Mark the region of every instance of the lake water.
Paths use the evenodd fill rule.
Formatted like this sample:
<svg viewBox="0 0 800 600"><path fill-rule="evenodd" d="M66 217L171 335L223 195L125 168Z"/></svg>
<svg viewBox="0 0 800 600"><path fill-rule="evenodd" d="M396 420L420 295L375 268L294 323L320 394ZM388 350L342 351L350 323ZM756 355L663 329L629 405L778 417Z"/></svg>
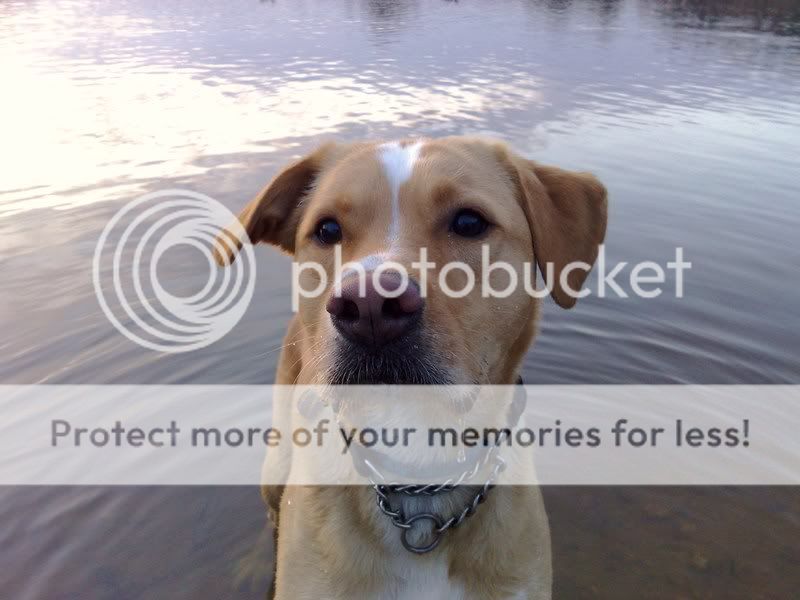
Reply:
<svg viewBox="0 0 800 600"><path fill-rule="evenodd" d="M684 297L585 299L571 312L546 304L541 333L524 366L525 383L789 383L798 384L800 226L800 2L508 1L501 2L401 0L170 2L133 0L116 2L0 2L0 66L5 86L0 97L0 269L0 383L271 383L290 307L288 259L259 247L256 298L237 327L217 344L185 355L162 355L136 346L117 333L98 308L91 282L91 258L102 227L122 204L144 193L176 187L200 191L238 211L283 163L325 139L396 138L413 135L484 134L501 138L537 161L595 172L610 190L610 215L607 245L609 261L671 260L678 245L692 264ZM25 488L0 491L0 593L7 598L181 598L262 597L269 580L265 566L271 551L258 491L250 488ZM552 523L557 598L790 598L800 585L800 492L790 488L548 488L544 491ZM176 288L191 289L205 277L201 262L172 265Z"/></svg>

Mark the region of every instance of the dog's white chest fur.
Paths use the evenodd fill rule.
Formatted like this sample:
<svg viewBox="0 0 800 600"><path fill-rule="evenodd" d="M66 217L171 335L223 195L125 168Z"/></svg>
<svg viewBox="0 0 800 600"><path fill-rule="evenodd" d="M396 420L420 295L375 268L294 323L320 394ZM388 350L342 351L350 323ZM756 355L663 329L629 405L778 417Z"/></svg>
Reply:
<svg viewBox="0 0 800 600"><path fill-rule="evenodd" d="M433 555L416 557L400 547L398 552L392 558L391 568L393 577L385 583L387 584L379 597L383 600L397 600L444 599L461 600L465 598L465 591L462 584L449 578L447 561L444 555Z"/></svg>
<svg viewBox="0 0 800 600"><path fill-rule="evenodd" d="M393 526L388 520L382 520L382 536L390 557L387 569L392 575L387 579L379 598L387 600L438 599L448 599L461 600L465 598L464 586L459 581L451 580L448 574L448 556L445 549L440 549L429 554L417 555L411 553L401 545L401 530ZM439 499L430 497L412 498L400 496L391 499L406 514L441 512L448 510Z"/></svg>

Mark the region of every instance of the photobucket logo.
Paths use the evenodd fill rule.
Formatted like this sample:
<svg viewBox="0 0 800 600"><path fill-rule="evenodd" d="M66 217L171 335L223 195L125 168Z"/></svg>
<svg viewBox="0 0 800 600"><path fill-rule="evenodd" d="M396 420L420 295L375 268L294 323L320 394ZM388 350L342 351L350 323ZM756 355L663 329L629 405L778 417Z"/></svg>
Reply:
<svg viewBox="0 0 800 600"><path fill-rule="evenodd" d="M543 265L544 286L537 286L535 264L526 262L521 266L491 259L489 245L483 244L481 248L481 263L478 275L470 264L459 261L452 261L439 265L429 260L426 247L420 248L418 258L410 264L421 296L426 298L431 278L435 276L438 288L445 295L452 298L465 298L479 286L482 298L507 298L522 288L530 297L543 298L549 296L557 280L560 290L577 299L589 296L627 298L631 296L646 298L657 298L669 287L677 299L684 296L684 272L692 267L692 263L685 260L683 247L675 247L674 259L662 265L654 261L643 261L630 265L630 271L626 273L627 262L608 263L605 245L601 245L592 275L579 290L570 286L570 274L575 271L588 272L593 266L581 261L570 262L558 269L551 261ZM314 262L292 263L293 282L292 307L294 312L299 311L300 298L315 298L327 292L332 279L334 296L341 296L343 282L347 279L349 288L353 279L357 277L358 295L364 298L367 292L367 281L382 297L391 298L400 297L410 284L410 275L406 266L377 253L356 262L342 263L341 245L334 246L334 266L331 280L324 265ZM458 274L459 285L452 285L449 278L453 274ZM385 273L393 274L391 278L384 278ZM385 281L391 281L391 286L385 287Z"/></svg>
<svg viewBox="0 0 800 600"><path fill-rule="evenodd" d="M247 235L234 215L219 202L203 194L185 190L165 190L140 197L122 207L108 222L96 245L93 262L93 284L98 301L107 318L127 338L144 347L162 352L179 353L198 349L215 342L231 330L242 317L253 295L255 276L255 263L252 245L246 242L241 249L242 256L231 268L219 269L214 260L214 245L234 246L236 240L247 241ZM182 295L174 294L166 289L159 273L159 264L170 251L199 252L208 264L207 275L198 292ZM187 278L185 272L170 278L171 283Z"/></svg>

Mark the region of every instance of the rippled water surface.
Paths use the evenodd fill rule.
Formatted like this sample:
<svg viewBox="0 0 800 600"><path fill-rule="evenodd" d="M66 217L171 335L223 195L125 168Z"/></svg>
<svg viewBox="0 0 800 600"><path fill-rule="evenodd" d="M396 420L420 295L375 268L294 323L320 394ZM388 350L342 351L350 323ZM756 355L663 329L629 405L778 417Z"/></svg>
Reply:
<svg viewBox="0 0 800 600"><path fill-rule="evenodd" d="M241 323L222 341L186 355L162 355L137 347L117 333L99 311L91 283L91 257L101 228L123 203L143 193L177 186L206 193L237 211L283 163L325 140L478 133L498 137L540 161L595 172L609 188L611 210L607 240L609 261L671 260L678 245L692 263L684 297L587 299L567 313L547 303L540 335L523 368L526 383L798 383L800 224L800 2L508 1L501 2L401 0L170 2L134 0L115 2L0 2L0 275L0 381L7 383L270 383L290 310L288 259L260 247L255 299ZM256 489L169 489L33 488L1 492L0 589L12 598L182 598L259 597L270 578L263 568L271 547ZM794 598L799 585L800 494L791 489L550 489L545 491L553 528L557 597ZM174 276L189 287L206 275L190 261Z"/></svg>

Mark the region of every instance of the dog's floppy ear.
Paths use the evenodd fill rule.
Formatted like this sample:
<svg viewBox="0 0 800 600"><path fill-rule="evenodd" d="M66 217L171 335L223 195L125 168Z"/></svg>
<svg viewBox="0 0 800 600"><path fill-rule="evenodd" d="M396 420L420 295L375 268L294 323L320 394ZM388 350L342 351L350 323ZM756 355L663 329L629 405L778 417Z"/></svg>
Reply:
<svg viewBox="0 0 800 600"><path fill-rule="evenodd" d="M238 218L242 228L234 226L228 228L218 236L214 251L215 260L222 266L232 263L242 246L242 233L246 233L251 243L256 244L262 242L272 244L291 254L294 252L296 230L302 214L302 201L317 179L333 152L336 144L328 143L286 167L271 180L243 210Z"/></svg>
<svg viewBox="0 0 800 600"><path fill-rule="evenodd" d="M532 234L535 258L556 303L564 308L571 308L576 302L576 296L561 285L561 274L570 263L583 262L591 267L597 258L599 245L604 241L607 221L607 192L602 183L589 173L573 172L554 167L542 165L518 156L504 147L499 147L501 158L507 165L516 186ZM571 268L565 278L569 289L575 292L580 290L589 272L587 268ZM546 268L548 263L552 264L551 269Z"/></svg>

